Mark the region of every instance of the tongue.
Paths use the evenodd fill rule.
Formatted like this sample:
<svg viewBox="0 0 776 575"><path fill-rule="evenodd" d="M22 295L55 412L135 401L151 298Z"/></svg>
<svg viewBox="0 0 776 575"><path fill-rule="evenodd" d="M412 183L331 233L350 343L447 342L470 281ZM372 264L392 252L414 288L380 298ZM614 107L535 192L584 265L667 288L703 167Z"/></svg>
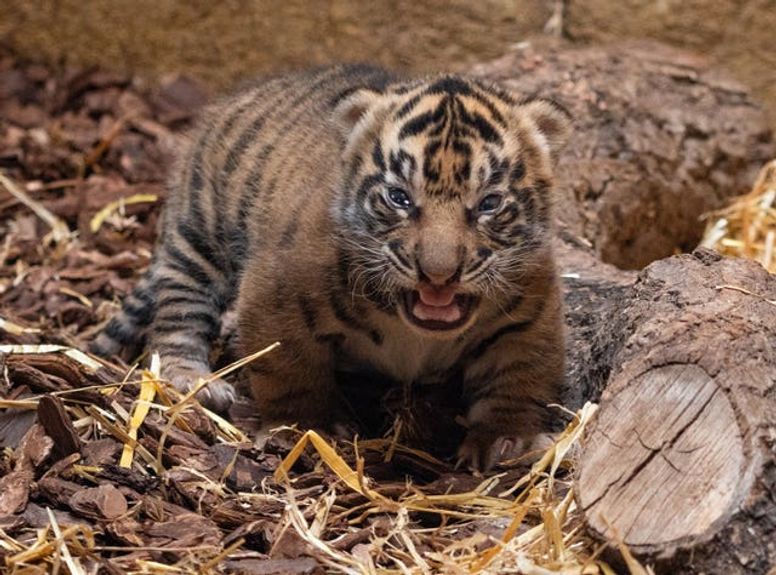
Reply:
<svg viewBox="0 0 776 575"><path fill-rule="evenodd" d="M448 323L452 323L458 321L461 317L461 311L459 307L456 303L451 303L446 306L434 306L428 305L419 300L413 308L412 312L414 316L423 321L438 321Z"/></svg>
<svg viewBox="0 0 776 575"><path fill-rule="evenodd" d="M461 309L455 301L456 286L449 286L438 288L425 286L418 289L419 299L414 306L412 312L418 319L425 321L429 320L450 323L457 321L461 318Z"/></svg>
<svg viewBox="0 0 776 575"><path fill-rule="evenodd" d="M420 298L420 302L428 306L437 307L444 307L448 306L453 302L456 292L456 286L452 285L439 288L428 286L419 287L418 291Z"/></svg>

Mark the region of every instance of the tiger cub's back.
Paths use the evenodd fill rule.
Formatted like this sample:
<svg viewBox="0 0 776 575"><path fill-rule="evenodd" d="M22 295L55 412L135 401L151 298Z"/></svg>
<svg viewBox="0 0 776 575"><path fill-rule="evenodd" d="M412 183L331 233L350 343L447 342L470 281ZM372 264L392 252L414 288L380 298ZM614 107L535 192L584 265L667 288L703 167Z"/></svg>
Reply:
<svg viewBox="0 0 776 575"><path fill-rule="evenodd" d="M168 207L166 228L180 226L180 222L187 222L196 227L199 236L214 242L209 248L222 253L233 269L239 271L248 246L255 249L271 243L271 239L292 225L301 204L313 200L314 196L290 197L292 190L329 191L339 178L341 136L333 122L332 110L343 97L361 87L380 90L393 79L387 72L374 67L349 65L323 68L264 80L210 107L193 135L172 182L171 193L177 201Z"/></svg>
<svg viewBox="0 0 776 575"><path fill-rule="evenodd" d="M263 251L271 252L281 249L293 256L296 231L300 228L303 206L309 214L328 209L328 197L339 178L341 138L331 114L338 101L359 88L383 89L393 78L386 71L365 65L340 65L263 79L206 108L192 131L186 136L170 178L158 244L149 271L123 303L123 307L94 342L91 349L102 355L136 356L145 346L162 354L163 370L180 389L189 389L197 376L209 374L208 355L210 344L219 332L221 315L237 296L240 278L247 258ZM234 396L230 385L218 381L203 392L203 399L219 409L227 406ZM266 275L271 276L272 260L268 258ZM293 193L304 188L305 194Z"/></svg>

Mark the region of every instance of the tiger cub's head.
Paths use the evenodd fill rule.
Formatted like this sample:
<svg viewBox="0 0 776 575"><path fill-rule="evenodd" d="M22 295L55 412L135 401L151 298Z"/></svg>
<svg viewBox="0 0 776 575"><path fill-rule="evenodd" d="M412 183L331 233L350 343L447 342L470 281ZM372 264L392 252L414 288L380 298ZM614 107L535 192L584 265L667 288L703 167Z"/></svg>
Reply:
<svg viewBox="0 0 776 575"><path fill-rule="evenodd" d="M525 274L547 257L550 239L550 195L552 167L572 128L568 112L547 100L518 101L502 89L455 76L444 76L418 82L391 86L383 92L361 89L344 98L336 108L336 120L344 131L344 188L334 209L342 250L354 293L365 296L387 311L395 311L412 327L429 335L448 336L470 327L485 304L494 309L506 309L519 298Z"/></svg>

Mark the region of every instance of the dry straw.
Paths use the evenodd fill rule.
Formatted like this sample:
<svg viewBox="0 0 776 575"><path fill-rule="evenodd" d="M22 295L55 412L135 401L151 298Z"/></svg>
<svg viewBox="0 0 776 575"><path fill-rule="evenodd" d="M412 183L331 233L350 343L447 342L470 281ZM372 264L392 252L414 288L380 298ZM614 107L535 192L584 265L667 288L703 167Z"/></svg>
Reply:
<svg viewBox="0 0 776 575"><path fill-rule="evenodd" d="M751 192L736 199L728 207L703 216L707 221L707 226L701 246L714 249L725 255L743 257L759 261L769 272L776 273L776 159L763 167Z"/></svg>
<svg viewBox="0 0 776 575"><path fill-rule="evenodd" d="M277 469L274 482L265 482L246 492L235 492L225 483L226 471L219 482L183 465L179 466L202 478L201 487L221 499L233 498L246 504L258 498L281 500L285 509L278 518L277 532L292 531L307 545L307 552L333 572L362 574L495 573L613 574L612 568L598 558L600 547L585 536L570 480L573 453L598 407L588 403L575 415L567 428L521 479L504 484L506 473L481 479L475 488L460 493L430 491L405 479L381 484L369 478L362 452L397 453L428 462L437 461L428 454L396 444L394 438L334 446L313 430L305 432ZM136 403L128 413L113 402L113 411L69 401L68 394L59 394L72 421L88 421L99 437L112 437L124 444L122 464L131 466L136 472L162 477L166 472L160 454L149 453L137 440L149 408L164 417L168 428L187 426L180 415L190 408L200 410L214 422L219 443L238 445L246 439L242 432L198 405L193 394L182 395L160 379L156 360L150 369L141 372ZM83 573L84 565L107 552L142 552L144 547L103 548L95 542L98 534L86 525L60 527L52 514L50 524L33 537L14 539L0 529L0 542L8 573ZM220 573L224 564L253 554L240 539L223 546L202 546L172 565L163 565L142 557L121 565L129 573ZM297 485L293 467L298 458L311 448L336 481L324 481L316 492ZM20 346L5 350L12 355L41 353L40 346ZM346 550L340 542L361 533L363 543ZM75 464L72 471L88 483L91 470ZM224 373L273 350L273 346L223 370ZM119 393L124 381L104 385L105 394ZM647 573L625 553L633 573ZM58 347L54 352L72 356L72 350ZM95 367L91 361L79 363L85 371Z"/></svg>

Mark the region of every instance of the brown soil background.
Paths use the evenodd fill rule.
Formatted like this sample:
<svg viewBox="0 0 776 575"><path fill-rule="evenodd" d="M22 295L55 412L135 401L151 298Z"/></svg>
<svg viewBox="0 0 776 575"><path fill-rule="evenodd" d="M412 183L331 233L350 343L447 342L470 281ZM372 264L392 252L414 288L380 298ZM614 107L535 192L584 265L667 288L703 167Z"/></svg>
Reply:
<svg viewBox="0 0 776 575"><path fill-rule="evenodd" d="M218 90L251 75L335 61L364 60L413 71L465 68L473 63L501 56L512 45L539 34L552 12L552 0L382 0L369 2L361 0L224 0L216 3L208 0L3 0L0 15L0 42L26 58L77 67L99 65L115 71L136 73L153 79L177 71L203 78ZM752 89L769 109L771 124L776 125L776 0L565 0L564 34L574 42L597 43L636 38L652 38L699 52L719 64Z"/></svg>

